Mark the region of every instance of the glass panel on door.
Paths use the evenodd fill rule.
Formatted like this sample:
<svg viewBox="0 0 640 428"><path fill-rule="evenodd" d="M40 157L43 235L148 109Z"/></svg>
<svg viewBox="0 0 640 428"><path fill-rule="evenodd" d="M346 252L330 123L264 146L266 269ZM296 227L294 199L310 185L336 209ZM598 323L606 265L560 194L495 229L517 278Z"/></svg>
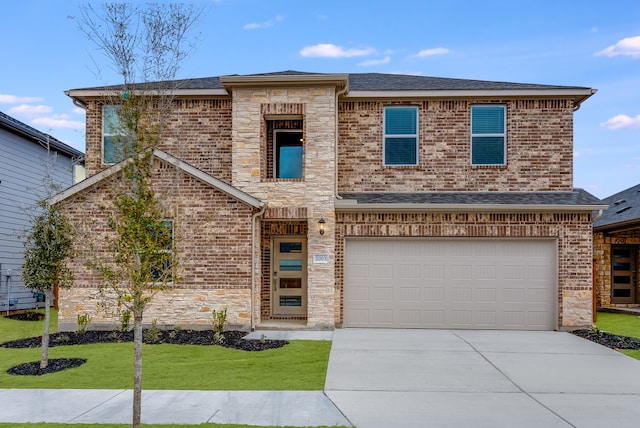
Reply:
<svg viewBox="0 0 640 428"><path fill-rule="evenodd" d="M637 279L636 257L637 249L632 246L612 246L611 253L611 304L632 304L636 303L636 283Z"/></svg>
<svg viewBox="0 0 640 428"><path fill-rule="evenodd" d="M306 284L307 280L306 275L306 253L305 238L299 237L285 237L274 239L272 290L273 294L272 315L306 315L306 299L307 295Z"/></svg>

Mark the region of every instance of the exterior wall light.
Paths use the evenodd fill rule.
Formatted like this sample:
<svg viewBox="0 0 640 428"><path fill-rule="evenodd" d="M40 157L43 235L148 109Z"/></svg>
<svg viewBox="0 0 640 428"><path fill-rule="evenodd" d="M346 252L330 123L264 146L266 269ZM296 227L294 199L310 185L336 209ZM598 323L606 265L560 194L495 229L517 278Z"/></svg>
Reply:
<svg viewBox="0 0 640 428"><path fill-rule="evenodd" d="M319 233L320 235L324 235L325 229L324 231L324 226L326 222L323 217L318 221L319 229Z"/></svg>

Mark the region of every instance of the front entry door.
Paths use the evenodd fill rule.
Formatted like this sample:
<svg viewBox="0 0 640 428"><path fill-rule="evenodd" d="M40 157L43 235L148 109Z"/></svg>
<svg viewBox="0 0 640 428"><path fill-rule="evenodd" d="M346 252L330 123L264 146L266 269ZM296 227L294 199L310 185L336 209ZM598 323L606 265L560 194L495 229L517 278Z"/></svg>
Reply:
<svg viewBox="0 0 640 428"><path fill-rule="evenodd" d="M611 281L611 304L633 304L637 303L637 259L636 261L637 249L635 246L612 246L611 253L611 270L612 274Z"/></svg>
<svg viewBox="0 0 640 428"><path fill-rule="evenodd" d="M307 307L307 283L306 238L297 237L286 237L274 238L273 242L272 285L272 315L306 315Z"/></svg>

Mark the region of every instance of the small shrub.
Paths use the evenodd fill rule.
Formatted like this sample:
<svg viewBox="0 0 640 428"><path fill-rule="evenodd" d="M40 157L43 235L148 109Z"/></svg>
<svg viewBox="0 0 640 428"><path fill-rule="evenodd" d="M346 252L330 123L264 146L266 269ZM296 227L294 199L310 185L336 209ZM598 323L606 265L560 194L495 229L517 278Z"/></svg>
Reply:
<svg viewBox="0 0 640 428"><path fill-rule="evenodd" d="M107 337L109 340L116 341L120 341L120 337L118 333L119 332L113 331L109 333Z"/></svg>
<svg viewBox="0 0 640 428"><path fill-rule="evenodd" d="M226 326L227 322L227 308L222 309L224 310L219 311L213 310L212 313L212 329L215 333L219 333L221 334L224 330Z"/></svg>
<svg viewBox="0 0 640 428"><path fill-rule="evenodd" d="M77 314L77 321L78 327L76 331L77 333L82 334L86 332L89 324L91 322L92 318L89 314L85 313L81 314Z"/></svg>
<svg viewBox="0 0 640 428"><path fill-rule="evenodd" d="M216 331L214 334L213 340L214 344L221 345L223 344L225 339L224 335L220 332Z"/></svg>
<svg viewBox="0 0 640 428"><path fill-rule="evenodd" d="M158 342L159 339L161 334L161 330L157 325L157 319L153 319L151 325L151 327L145 330L143 334L143 337L146 342L150 343L154 343Z"/></svg>
<svg viewBox="0 0 640 428"><path fill-rule="evenodd" d="M57 336L57 342L61 344L65 344L70 342L70 336L69 336L65 334L61 334Z"/></svg>

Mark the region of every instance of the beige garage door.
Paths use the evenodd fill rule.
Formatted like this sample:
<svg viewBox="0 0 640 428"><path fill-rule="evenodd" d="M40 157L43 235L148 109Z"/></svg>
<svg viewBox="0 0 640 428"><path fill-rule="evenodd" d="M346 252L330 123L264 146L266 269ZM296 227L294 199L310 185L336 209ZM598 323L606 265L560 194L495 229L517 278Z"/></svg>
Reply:
<svg viewBox="0 0 640 428"><path fill-rule="evenodd" d="M556 285L555 240L494 239L348 238L345 243L344 299L344 325L350 327L481 329L549 330L556 327Z"/></svg>

